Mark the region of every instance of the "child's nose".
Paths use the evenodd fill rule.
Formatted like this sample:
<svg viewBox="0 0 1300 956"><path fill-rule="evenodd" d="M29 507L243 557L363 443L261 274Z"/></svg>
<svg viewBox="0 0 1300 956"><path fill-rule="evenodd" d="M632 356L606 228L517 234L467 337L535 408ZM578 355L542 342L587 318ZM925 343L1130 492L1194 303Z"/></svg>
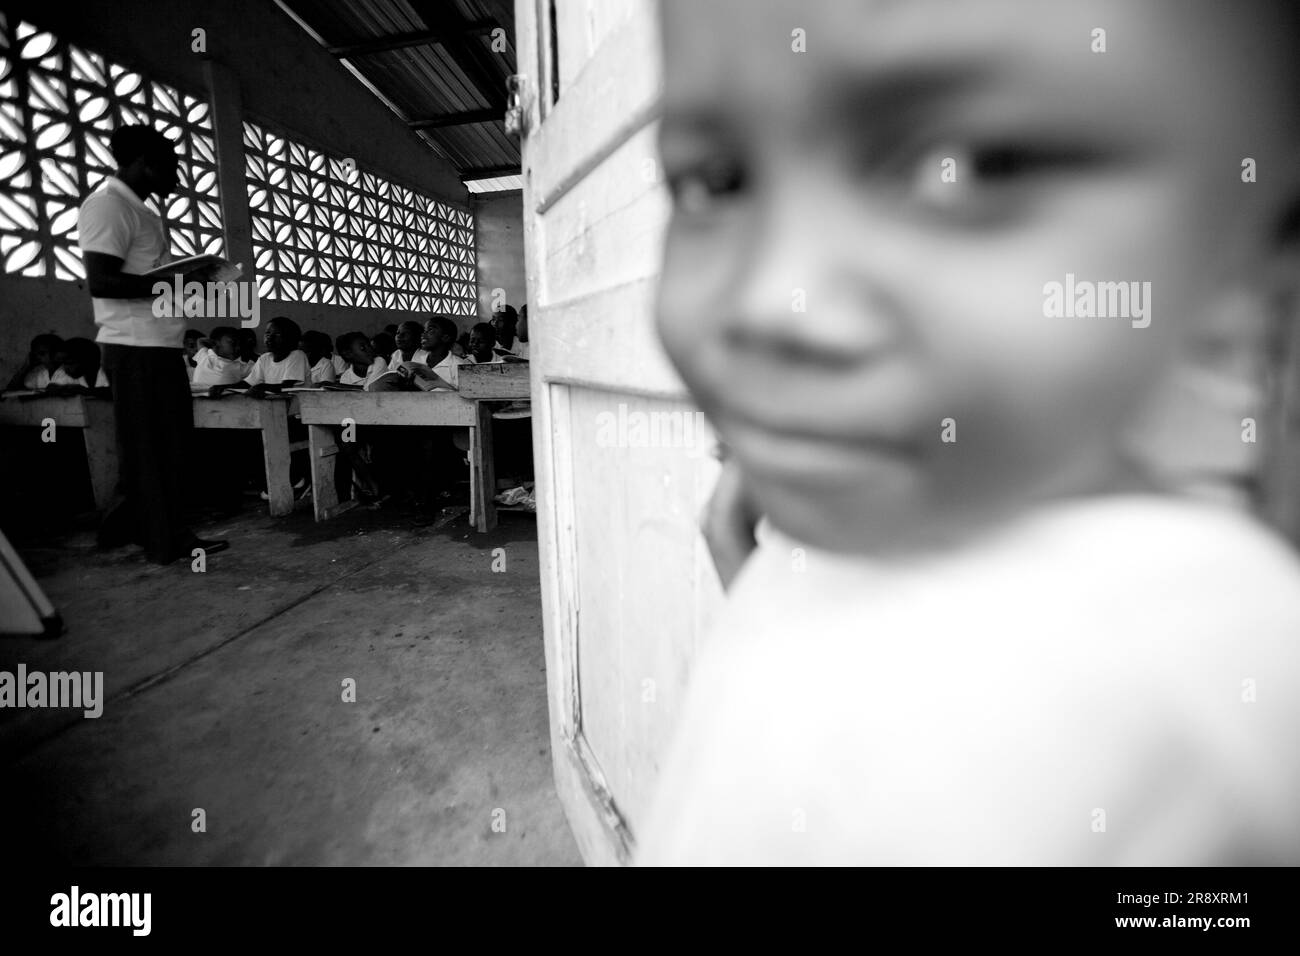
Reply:
<svg viewBox="0 0 1300 956"><path fill-rule="evenodd" d="M761 211L748 248L739 256L736 293L726 317L727 332L736 340L757 342L798 354L814 355L843 362L860 361L889 346L897 332L894 303L875 280L870 251L862 247L863 230L855 230L847 220L843 195L818 197L819 189L782 189L782 194Z"/></svg>

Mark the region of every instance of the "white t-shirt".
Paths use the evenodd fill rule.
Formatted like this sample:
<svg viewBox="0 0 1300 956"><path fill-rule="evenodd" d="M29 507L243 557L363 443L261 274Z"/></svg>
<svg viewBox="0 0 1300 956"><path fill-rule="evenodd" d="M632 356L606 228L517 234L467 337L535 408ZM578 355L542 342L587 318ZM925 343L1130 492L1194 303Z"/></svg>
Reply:
<svg viewBox="0 0 1300 956"><path fill-rule="evenodd" d="M449 352L445 358L432 368L434 372L452 385L458 387L458 367L464 364L470 364L468 360L457 356ZM430 355L427 350L418 349L412 361L416 363L427 365Z"/></svg>
<svg viewBox="0 0 1300 956"><path fill-rule="evenodd" d="M338 379L338 375L331 357L323 357L310 369L311 383L315 384L325 382L336 382Z"/></svg>
<svg viewBox="0 0 1300 956"><path fill-rule="evenodd" d="M45 366L42 365L29 371L24 378L23 383L23 388L31 390L43 390L51 383L52 375ZM56 369L56 373L62 369Z"/></svg>
<svg viewBox="0 0 1300 956"><path fill-rule="evenodd" d="M376 356L365 376L360 375L355 372L350 363L338 380L340 384L353 385L360 385L367 388L380 376L388 371L387 362L381 356Z"/></svg>
<svg viewBox="0 0 1300 956"><path fill-rule="evenodd" d="M82 251L111 255L123 260L122 272L142 276L167 260L167 246L161 219L124 183L115 177L108 177L81 205L78 217L78 243ZM182 348L186 322L185 316L154 316L152 297L137 299L91 298L95 322L99 329L95 340L99 343L149 347Z"/></svg>
<svg viewBox="0 0 1300 956"><path fill-rule="evenodd" d="M89 387L85 375L74 378L61 366L50 376L48 384L54 386L63 386L72 385L84 387ZM109 388L109 382L102 366L97 372L95 384L96 388Z"/></svg>
<svg viewBox="0 0 1300 956"><path fill-rule="evenodd" d="M270 351L259 356L245 379L250 385L267 384L279 384L286 381L296 381L304 384L310 381L310 368L306 354L299 349L294 349L282 360L277 362Z"/></svg>
<svg viewBox="0 0 1300 956"><path fill-rule="evenodd" d="M451 385L458 388L458 370L461 365L467 364L465 360L449 352L446 357L436 365L432 366L432 370Z"/></svg>
<svg viewBox="0 0 1300 956"><path fill-rule="evenodd" d="M765 864L1173 866L1300 864L1300 563L1285 542L1241 512L1210 505L1134 495L1058 505L1027 516L959 552L899 564L830 554L771 533L743 567L696 658L650 810L637 826L639 864Z"/></svg>
<svg viewBox="0 0 1300 956"><path fill-rule="evenodd" d="M339 355L333 354L330 359L333 365L336 376L341 376L347 370L349 363Z"/></svg>
<svg viewBox="0 0 1300 956"><path fill-rule="evenodd" d="M237 357L232 359L223 358L210 348L205 347L196 352L192 381L196 385L234 384L242 381L250 372L255 363L243 361Z"/></svg>

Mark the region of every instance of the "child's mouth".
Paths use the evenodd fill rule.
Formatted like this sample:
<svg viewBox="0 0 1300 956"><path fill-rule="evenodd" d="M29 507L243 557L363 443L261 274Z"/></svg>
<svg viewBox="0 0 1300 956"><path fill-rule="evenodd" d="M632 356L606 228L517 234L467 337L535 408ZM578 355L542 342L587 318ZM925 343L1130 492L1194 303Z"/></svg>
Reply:
<svg viewBox="0 0 1300 956"><path fill-rule="evenodd" d="M920 460L919 448L909 442L868 434L836 434L811 430L780 428L764 423L735 418L718 421L718 430L737 456L746 466L778 480L791 480L829 486L859 482L868 474L877 472L881 469L916 468Z"/></svg>

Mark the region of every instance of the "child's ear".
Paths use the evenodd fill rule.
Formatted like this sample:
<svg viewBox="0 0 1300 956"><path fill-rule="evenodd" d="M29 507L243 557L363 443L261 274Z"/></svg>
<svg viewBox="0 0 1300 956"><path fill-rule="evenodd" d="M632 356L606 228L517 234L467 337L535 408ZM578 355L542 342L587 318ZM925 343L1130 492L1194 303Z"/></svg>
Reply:
<svg viewBox="0 0 1300 956"><path fill-rule="evenodd" d="M1224 289L1202 309L1198 327L1187 330L1163 378L1153 387L1144 406L1136 411L1125 439L1125 449L1142 471L1161 485L1174 490L1232 495L1250 483L1260 467L1262 429L1268 414L1268 378L1265 360L1277 303L1265 288L1253 284Z"/></svg>
<svg viewBox="0 0 1300 956"><path fill-rule="evenodd" d="M1259 513L1293 543L1300 545L1300 203L1296 204L1286 237L1272 270L1273 321L1267 343L1266 420L1260 434L1261 458L1258 479Z"/></svg>

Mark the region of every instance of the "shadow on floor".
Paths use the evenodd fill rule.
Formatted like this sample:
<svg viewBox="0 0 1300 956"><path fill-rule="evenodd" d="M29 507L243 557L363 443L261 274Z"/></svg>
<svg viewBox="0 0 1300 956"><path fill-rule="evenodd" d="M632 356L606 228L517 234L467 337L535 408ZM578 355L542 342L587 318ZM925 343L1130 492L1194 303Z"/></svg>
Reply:
<svg viewBox="0 0 1300 956"><path fill-rule="evenodd" d="M96 553L90 529L73 530L43 544L21 543L22 554L69 625L57 641L10 639L0 643L0 670L103 672L103 715L90 720L74 709L0 709L0 827L10 863L268 865L568 865L581 863L552 785L534 517L503 512L500 527L486 536L471 532L462 508L436 517L392 510L357 510L318 526L307 509L277 520L252 505L240 515L196 528L205 537L229 537L233 549L210 557L202 574L185 564L156 568L129 551ZM343 701L346 681L355 682L355 702Z"/></svg>

